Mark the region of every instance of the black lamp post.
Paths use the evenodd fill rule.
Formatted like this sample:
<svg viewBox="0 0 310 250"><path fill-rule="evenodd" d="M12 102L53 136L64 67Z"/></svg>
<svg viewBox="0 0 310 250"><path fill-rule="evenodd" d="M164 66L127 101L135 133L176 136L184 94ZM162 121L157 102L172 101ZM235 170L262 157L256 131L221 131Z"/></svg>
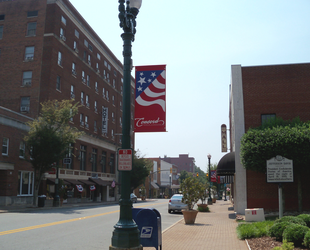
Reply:
<svg viewBox="0 0 310 250"><path fill-rule="evenodd" d="M212 205L211 190L211 167L210 169L211 165L210 166L211 155L209 154L207 155L208 159L208 163L209 179L209 192L208 205Z"/></svg>
<svg viewBox="0 0 310 250"><path fill-rule="evenodd" d="M124 32L121 36L123 40L123 54L124 58L123 79L123 115L122 122L123 120L122 133L122 149L131 149L131 135L130 131L131 127L131 75L132 64L131 57L132 53L131 49L132 45L131 45L134 40L134 36L136 32L136 22L135 20L141 6L143 0L127 0L125 9L125 0L119 0L119 14L120 26ZM123 249L128 249L141 250L144 248L140 245L139 232L138 227L132 218L132 203L130 199L130 171L121 171L121 198L119 202L120 206L120 219L114 227L111 243L110 250Z"/></svg>

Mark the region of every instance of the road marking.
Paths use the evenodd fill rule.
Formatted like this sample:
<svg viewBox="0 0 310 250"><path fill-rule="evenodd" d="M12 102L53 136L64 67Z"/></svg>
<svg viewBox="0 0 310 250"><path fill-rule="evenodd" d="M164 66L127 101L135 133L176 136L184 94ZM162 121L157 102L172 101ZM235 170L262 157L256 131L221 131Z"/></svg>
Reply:
<svg viewBox="0 0 310 250"><path fill-rule="evenodd" d="M120 211L121 210L117 210L115 211L104 213L94 215L83 217L72 219L55 222L49 223L33 226L16 229L5 231L0 232L0 236L10 234L27 231L30 230L42 228L67 223L73 222L81 220L93 218L110 214L116 213ZM136 207L148 207L154 205L165 204L166 202L164 203L157 203L144 205L138 206Z"/></svg>

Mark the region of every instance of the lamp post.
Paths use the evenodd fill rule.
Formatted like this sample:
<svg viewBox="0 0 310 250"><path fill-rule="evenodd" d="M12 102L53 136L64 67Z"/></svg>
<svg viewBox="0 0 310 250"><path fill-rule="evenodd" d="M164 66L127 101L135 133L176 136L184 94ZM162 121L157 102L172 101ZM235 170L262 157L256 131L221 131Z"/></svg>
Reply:
<svg viewBox="0 0 310 250"><path fill-rule="evenodd" d="M136 22L135 20L141 6L143 0L127 0L125 9L125 0L119 0L119 14L120 26L124 32L121 36L123 40L123 55L124 59L123 78L123 115L122 122L123 120L122 133L122 149L131 149L131 136L130 132L131 126L131 72L132 66L131 57L132 53L131 49L132 45L131 45L134 40L134 36L136 32ZM141 250L144 248L140 245L139 232L138 227L132 218L132 203L130 199L130 171L121 171L121 198L119 202L120 206L120 219L114 227L111 243L110 250L123 249L128 249Z"/></svg>
<svg viewBox="0 0 310 250"><path fill-rule="evenodd" d="M211 185L211 168L210 170L211 164L210 166L211 155L209 154L207 155L208 159L208 163L209 179L209 192L208 205L212 205L211 192L211 187L210 189Z"/></svg>

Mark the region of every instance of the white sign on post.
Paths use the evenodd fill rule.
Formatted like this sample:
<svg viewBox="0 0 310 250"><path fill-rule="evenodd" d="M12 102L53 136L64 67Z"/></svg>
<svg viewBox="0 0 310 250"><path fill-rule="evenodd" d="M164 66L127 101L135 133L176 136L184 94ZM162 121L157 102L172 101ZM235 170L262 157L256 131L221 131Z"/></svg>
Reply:
<svg viewBox="0 0 310 250"><path fill-rule="evenodd" d="M281 156L277 156L269 160L267 160L267 182L270 183L277 183L290 182L294 182L293 175L293 161Z"/></svg>
<svg viewBox="0 0 310 250"><path fill-rule="evenodd" d="M132 169L132 150L130 149L119 149L118 154L118 170L121 171L131 171Z"/></svg>

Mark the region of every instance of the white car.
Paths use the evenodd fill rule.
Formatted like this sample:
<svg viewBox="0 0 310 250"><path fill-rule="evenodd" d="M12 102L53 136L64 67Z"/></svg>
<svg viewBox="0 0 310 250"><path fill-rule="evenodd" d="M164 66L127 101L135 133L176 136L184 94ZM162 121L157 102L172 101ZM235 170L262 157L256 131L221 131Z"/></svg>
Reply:
<svg viewBox="0 0 310 250"><path fill-rule="evenodd" d="M137 201L137 196L133 193L131 193L130 196L131 201L134 203L138 202Z"/></svg>
<svg viewBox="0 0 310 250"><path fill-rule="evenodd" d="M187 205L183 203L182 202L183 195L181 194L174 194L169 201L168 206L168 213L177 212L181 212L182 209L186 209L187 207Z"/></svg>

